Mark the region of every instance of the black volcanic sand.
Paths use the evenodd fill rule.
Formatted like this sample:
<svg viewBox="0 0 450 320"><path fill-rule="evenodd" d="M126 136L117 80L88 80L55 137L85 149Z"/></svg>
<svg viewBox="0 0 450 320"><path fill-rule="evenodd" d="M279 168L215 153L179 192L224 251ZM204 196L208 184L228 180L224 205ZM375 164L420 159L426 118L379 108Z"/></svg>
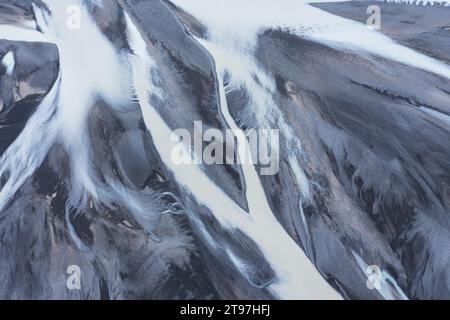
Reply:
<svg viewBox="0 0 450 320"><path fill-rule="evenodd" d="M145 126L139 106L132 102L119 111L99 100L92 108L88 119L89 140L92 150L91 162L98 189L107 188L111 198L98 203L92 201L80 208L67 207L72 185L71 160L62 145L53 145L45 160L0 212L0 284L0 299L129 299L269 299L273 295L264 287L273 281L274 273L253 241L243 234L225 229L204 206L198 204L192 196L180 187L161 159ZM149 46L149 50L161 69L160 80L169 102L153 101L170 127L191 129L194 120L202 120L205 125L225 130L226 126L217 108L218 94L212 59L186 32L167 5L160 1L132 0L118 1L138 26ZM105 1L101 9L92 4L90 8L98 25L118 50L128 50L124 35L125 20L116 2ZM238 186L241 180L239 166L213 166L204 168L208 175L245 209L246 203L242 186ZM69 290L66 286L68 265L78 265L82 271L82 290ZM243 274L235 267L225 249L250 263L256 271ZM48 90L46 81L53 81L58 70L51 62L44 62L46 70L38 82ZM199 226L192 219L196 217L218 242L212 246L200 236ZM107 184L107 179L127 189L126 199L121 199ZM136 214L129 209L133 200L145 204L145 214ZM14 46L15 52L19 54L18 43L0 41L0 54ZM13 78L32 64L17 60ZM6 171L0 179L0 189L10 177ZM7 79L3 74L2 84L13 86L15 79ZM22 105L10 105L9 109L24 113ZM12 2L30 9L25 0ZM51 56L57 52L50 46L45 52ZM9 118L3 124L8 125L13 121ZM39 65L45 59L35 59ZM40 57L37 50L34 58ZM3 100L8 95L2 92Z"/></svg>
<svg viewBox="0 0 450 320"><path fill-rule="evenodd" d="M255 55L260 65L276 79L277 89L274 99L303 146L303 154L298 160L308 179L311 197L303 199L288 162L291 149L282 143L280 171L277 175L261 177L271 207L286 230L302 247L326 279L346 298L379 299L381 294L366 287L367 276L351 253L356 252L369 264L375 264L387 271L411 299L450 298L450 223L448 217L450 206L450 127L444 119L450 114L450 81L432 74L381 58L341 51L278 31L269 31L260 35ZM109 188L113 202L89 204L75 212L66 206L71 190L72 175L69 156L61 145L55 144L42 164L0 213L0 299L165 299L273 298L265 286L275 280L273 271L254 242L241 232L226 230L209 211L180 186L162 161L145 126L138 106L133 102L121 113L99 100L90 112L88 126L93 153L91 164L100 189L109 180L127 188L126 200ZM176 15L182 16L199 36L205 31L194 19L159 0L118 0L120 4L138 26L147 42L149 52L161 68L160 81L169 102L152 101L170 128L191 128L193 120L201 120L209 126L225 130L226 125L218 109L217 81L212 58L188 34ZM441 7L428 8L378 3L382 10L383 31L399 42L448 61L447 28L449 9ZM123 15L114 1L103 1L103 8L92 7L96 21L118 50L127 49ZM242 206L246 207L240 167L204 167L206 174ZM45 51L49 59L36 59L38 69L30 77L38 80L40 94L48 91L58 72L55 49L49 47ZM315 5L361 22L367 19L366 8L372 1ZM231 114L242 113L243 128L258 127L247 104L247 93L243 90L228 95ZM17 122L24 123L39 100L32 95L11 102L7 108L26 114ZM82 271L82 290L67 290L67 265L79 265ZM226 250L245 261L253 268L241 274L233 264ZM27 58L29 47L1 41L0 54L13 47ZM146 204L145 215L134 214L129 208L131 200ZM16 77L31 66L17 59ZM15 80L2 75L2 85L13 87ZM202 236L202 226L214 238L213 245ZM0 187L10 178L6 174L0 178ZM4 89L1 98L10 97L11 90ZM302 221L299 204L304 211L306 227ZM29 10L25 0L14 1ZM435 110L439 117L423 110ZM178 209L162 214L174 205ZM9 125L16 116L0 125Z"/></svg>
<svg viewBox="0 0 450 320"><path fill-rule="evenodd" d="M323 10L358 22L365 23L370 15L365 12L370 5L376 5L380 7L381 19L381 27L380 32L388 36L397 42L417 50L428 55L450 63L450 8L443 5L426 6L420 5L412 5L389 3L385 3L377 1L352 1L348 2L335 2L310 4Z"/></svg>
<svg viewBox="0 0 450 320"><path fill-rule="evenodd" d="M46 94L49 92L57 78L59 69L59 59L57 50L55 46L50 44L17 42L2 40L0 43L0 61L7 52L14 52L15 66L13 75L10 76L0 69L0 156L7 149L12 142L16 139L23 129L26 123ZM0 22L2 18L0 15Z"/></svg>
<svg viewBox="0 0 450 320"><path fill-rule="evenodd" d="M449 145L450 81L425 71L377 57L341 51L279 31L268 31L260 36L256 55L260 63L277 81L276 100L304 147L303 157L298 159L308 178L312 197L302 205L312 239L310 256L322 273L347 298L379 298L378 292L366 288L367 278L354 259L352 251L356 252L369 264L374 264L389 272L409 298L420 299L450 298L450 279L447 272L450 261L450 225L448 217L450 206L450 149ZM293 205L301 200L288 166L282 161L280 173L274 177L262 177L266 191L279 219L294 238L305 244L298 207ZM333 11L354 12L354 16L363 17L368 3L329 3ZM427 22L424 16L414 33L399 22L388 31L397 33L397 37L410 40L420 34ZM447 43L437 40L443 31L438 27L428 28L429 38L436 42L426 50L441 53L437 48ZM392 5L396 13L406 11L404 20L425 8ZM433 11L450 18L450 9L435 7L426 11L431 24L439 25L432 15ZM382 5L386 17L391 5ZM281 155L289 154L289 148L283 147ZM434 115L427 113L428 109L440 111Z"/></svg>

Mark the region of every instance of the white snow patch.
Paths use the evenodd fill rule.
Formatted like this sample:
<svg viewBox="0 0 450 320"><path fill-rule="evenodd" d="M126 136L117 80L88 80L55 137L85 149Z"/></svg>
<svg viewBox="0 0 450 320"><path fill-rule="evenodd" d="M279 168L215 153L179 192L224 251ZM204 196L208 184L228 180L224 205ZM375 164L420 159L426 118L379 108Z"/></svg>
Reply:
<svg viewBox="0 0 450 320"><path fill-rule="evenodd" d="M281 28L296 35L326 44L338 48L359 51L364 51L437 74L450 79L450 67L444 63L396 43L386 36L375 30L371 30L364 24L340 17L311 6L306 1L292 0L281 0L277 1L267 0L218 0L214 1L204 0L173 0L171 1L194 16L208 28L208 36L212 41L227 47L238 48L252 51L255 46L258 34L268 29Z"/></svg>
<svg viewBox="0 0 450 320"><path fill-rule="evenodd" d="M2 60L2 63L6 70L7 75L12 76L12 75L14 71L15 63L15 59L14 54L11 50L4 55L4 56Z"/></svg>
<svg viewBox="0 0 450 320"><path fill-rule="evenodd" d="M87 195L96 196L98 190L90 165L91 147L86 124L88 112L99 98L114 107L129 103L131 94L126 77L129 71L124 68L125 60L98 28L87 10L83 0L43 0L50 10L50 14L38 7L33 5L37 25L43 33L11 26L0 25L0 39L8 39L13 41L44 42L56 44L60 60L60 73L57 81L50 92L39 106L36 112L30 119L21 134L0 158L0 175L8 172L10 176L0 195L0 210L42 162L47 154L50 147L56 142L61 143L69 154L72 173L72 195L75 201L86 200ZM67 7L74 4L80 7L83 26L80 30L70 30L66 27ZM11 58L7 57L8 67L11 67Z"/></svg>

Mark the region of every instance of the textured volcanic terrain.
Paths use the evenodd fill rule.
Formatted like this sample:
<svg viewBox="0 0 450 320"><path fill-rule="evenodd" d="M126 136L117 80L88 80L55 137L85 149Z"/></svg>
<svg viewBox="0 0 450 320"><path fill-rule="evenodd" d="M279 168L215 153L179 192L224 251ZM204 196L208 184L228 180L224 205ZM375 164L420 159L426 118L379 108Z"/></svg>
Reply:
<svg viewBox="0 0 450 320"><path fill-rule="evenodd" d="M450 194L450 7L440 4L429 6L363 1L309 4L303 1L237 0L0 0L0 299L450 299L450 224L449 220ZM196 137L194 123L201 121L204 129L241 132L252 129L279 129L278 172L264 176L264 165L242 163L176 165L172 160L173 130L185 129ZM367 6L375 4L381 8L381 29L375 32L366 26ZM71 266L77 266L81 272L80 288L67 286ZM367 285L369 265L377 267L379 287ZM78 13L80 28L69 28L73 13ZM200 156L188 146L192 158ZM240 158L240 148L232 156Z"/></svg>

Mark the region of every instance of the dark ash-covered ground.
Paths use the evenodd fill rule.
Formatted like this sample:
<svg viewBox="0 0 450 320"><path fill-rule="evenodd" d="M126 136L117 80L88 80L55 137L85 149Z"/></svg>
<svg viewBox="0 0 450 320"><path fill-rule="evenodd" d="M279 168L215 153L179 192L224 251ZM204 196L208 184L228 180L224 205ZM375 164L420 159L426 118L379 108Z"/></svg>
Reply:
<svg viewBox="0 0 450 320"><path fill-rule="evenodd" d="M426 299L449 299L450 227L448 216L450 201L450 79L384 58L337 49L275 29L259 33L255 54L259 66L275 80L277 91L273 98L288 124L302 141L303 152L297 159L308 181L310 196L306 201L289 160L290 146L281 144L280 172L276 175L260 177L270 205L278 221L310 259L329 284L347 299L383 299L383 294L366 286L367 275L354 254L387 272L395 281L382 283L395 298ZM127 198L122 198L111 189L112 202L89 199L84 207L68 208L72 177L70 153L60 143L53 144L42 164L0 211L0 299L266 299L277 298L269 288L277 279L273 269L254 240L239 230L230 230L221 225L211 212L179 184L158 153L153 138L145 127L141 109L133 101L120 111L99 99L89 112L88 127L92 166L102 189L111 181L126 188ZM167 103L157 105L158 112L170 127L192 129L194 120L223 131L228 127L219 107L218 82L213 58L192 36L206 37L207 31L200 21L165 0L117 0L101 6L88 2L96 23L118 51L130 51L125 32L124 11L136 23L148 46L147 50L161 70L159 81L168 96ZM0 40L0 58L12 49L17 60L12 77L0 68L0 156L13 143L42 100L56 84L59 70L58 51L54 45ZM445 62L450 62L450 7L419 7L376 2L381 8L383 33L400 43ZM239 165L202 167L202 171L242 208L247 209L245 178ZM229 93L227 99L232 116L243 129L263 126L255 120L244 90ZM30 0L0 0L0 23L18 23L35 19ZM366 9L372 2L351 2L313 4L324 10L362 23L367 19ZM82 271L82 290L68 290L66 269L70 265L78 265ZM252 272L240 272L230 258L228 250L252 267ZM129 199L146 205L146 216L136 215ZM0 179L0 193L10 176L5 171Z"/></svg>

